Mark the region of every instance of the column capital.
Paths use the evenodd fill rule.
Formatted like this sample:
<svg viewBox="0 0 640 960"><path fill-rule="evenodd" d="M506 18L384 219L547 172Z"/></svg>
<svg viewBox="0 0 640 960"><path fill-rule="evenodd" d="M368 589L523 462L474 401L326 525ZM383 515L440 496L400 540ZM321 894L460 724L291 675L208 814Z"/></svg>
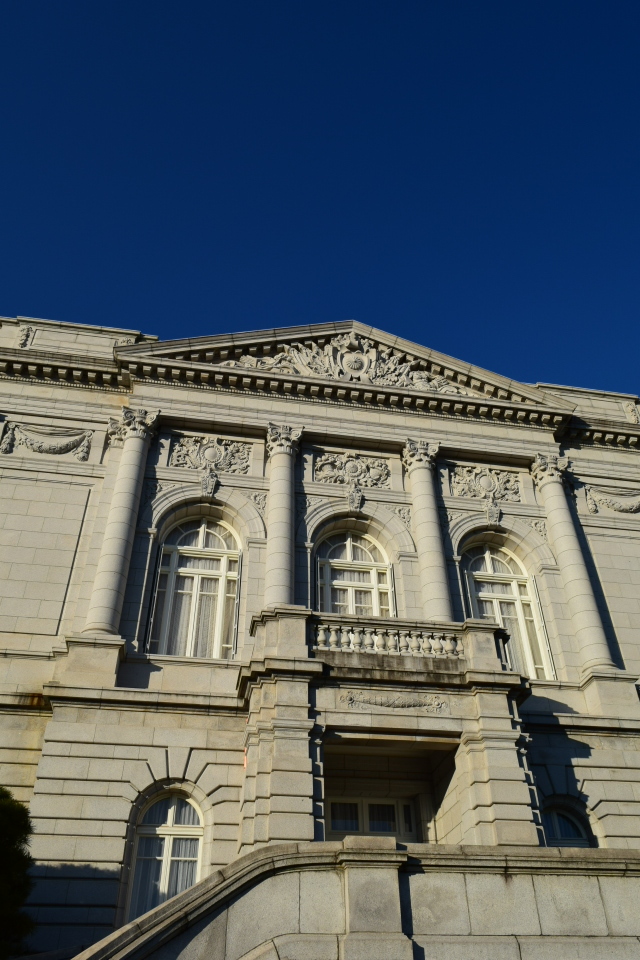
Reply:
<svg viewBox="0 0 640 960"><path fill-rule="evenodd" d="M440 446L438 442L430 442L423 440L415 440L407 438L403 451L402 458L405 468L409 471L418 466L428 466L432 468L435 466L435 462Z"/></svg>
<svg viewBox="0 0 640 960"><path fill-rule="evenodd" d="M566 456L562 457L537 453L531 467L531 472L532 478L536 486L540 488L550 481L562 482L563 477L563 473L569 465L569 460Z"/></svg>
<svg viewBox="0 0 640 960"><path fill-rule="evenodd" d="M157 428L160 410L150 413L143 409L133 409L123 406L120 419L110 418L107 430L107 434L111 442L118 440L123 441L132 436L142 439L151 438Z"/></svg>
<svg viewBox="0 0 640 960"><path fill-rule="evenodd" d="M267 428L267 453L269 457L276 453L286 453L295 456L302 433L302 428L294 428L288 425L275 424L270 422Z"/></svg>

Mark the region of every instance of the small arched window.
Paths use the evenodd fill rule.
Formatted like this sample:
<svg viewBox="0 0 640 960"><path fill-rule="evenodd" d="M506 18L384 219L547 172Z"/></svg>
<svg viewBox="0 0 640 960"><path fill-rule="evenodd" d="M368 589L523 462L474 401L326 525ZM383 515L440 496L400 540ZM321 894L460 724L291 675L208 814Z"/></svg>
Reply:
<svg viewBox="0 0 640 960"><path fill-rule="evenodd" d="M131 920L152 909L165 900L176 895L194 884L198 878L202 833L201 818L195 806L185 798L176 794L169 794L155 801L143 814L137 827L135 842L133 883L129 914Z"/></svg>
<svg viewBox="0 0 640 960"><path fill-rule="evenodd" d="M167 655L227 659L232 657L233 651L240 557L239 547L234 534L222 523L204 519L184 522L172 530L163 543L150 640L150 652Z"/></svg>
<svg viewBox="0 0 640 960"><path fill-rule="evenodd" d="M394 615L391 567L379 546L370 537L344 532L327 538L319 546L317 552L318 574L318 603L320 611L338 614L366 617L389 617Z"/></svg>
<svg viewBox="0 0 640 960"><path fill-rule="evenodd" d="M533 679L553 679L553 671L550 657L543 631L542 619L532 591L533 585L515 558L504 550L488 545L474 546L466 552L463 559L470 602L474 616L497 621L510 636L508 647L509 667Z"/></svg>
<svg viewBox="0 0 640 960"><path fill-rule="evenodd" d="M541 813L544 827L547 846L582 847L589 847L594 845L590 832L579 817L563 808L550 807Z"/></svg>

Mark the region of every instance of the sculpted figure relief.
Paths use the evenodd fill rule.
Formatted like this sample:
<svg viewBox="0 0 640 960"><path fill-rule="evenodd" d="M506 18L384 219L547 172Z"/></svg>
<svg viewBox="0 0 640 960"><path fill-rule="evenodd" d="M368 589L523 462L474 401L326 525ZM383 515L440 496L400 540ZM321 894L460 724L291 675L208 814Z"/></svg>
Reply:
<svg viewBox="0 0 640 960"><path fill-rule="evenodd" d="M437 376L417 368L420 361L403 361L401 356L394 355L391 348L381 349L370 340L354 333L335 337L321 349L315 342L309 346L299 343L287 344L281 352L272 357L258 357L246 354L237 359L225 361L222 366L249 368L270 372L357 382L382 386L394 386L456 394L465 392L442 376Z"/></svg>

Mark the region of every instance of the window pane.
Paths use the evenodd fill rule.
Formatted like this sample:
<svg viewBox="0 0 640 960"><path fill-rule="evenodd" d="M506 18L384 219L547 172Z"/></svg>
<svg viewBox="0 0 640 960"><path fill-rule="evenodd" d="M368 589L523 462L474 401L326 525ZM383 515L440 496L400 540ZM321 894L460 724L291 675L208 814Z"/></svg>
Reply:
<svg viewBox="0 0 640 960"><path fill-rule="evenodd" d="M396 828L395 804L368 804L369 816L369 829L373 832L395 832Z"/></svg>
<svg viewBox="0 0 640 960"><path fill-rule="evenodd" d="M329 557L333 559L347 559L347 551L346 538L343 537L339 539L334 538L327 542L328 549L324 552L320 555Z"/></svg>
<svg viewBox="0 0 640 960"><path fill-rule="evenodd" d="M331 577L333 581L346 581L356 583L371 583L371 571L350 570L338 569L331 567Z"/></svg>
<svg viewBox="0 0 640 960"><path fill-rule="evenodd" d="M174 823L179 825L192 826L200 826L200 820L197 812L194 806L182 797L177 797L176 802L174 816Z"/></svg>
<svg viewBox="0 0 640 960"><path fill-rule="evenodd" d="M383 617L388 617L390 613L389 598L388 594L382 592L379 594L380 616Z"/></svg>
<svg viewBox="0 0 640 960"><path fill-rule="evenodd" d="M356 549L362 552L362 559L373 559L375 562L380 563L384 562L383 558L378 548L370 541L360 537L354 536L352 540L353 560L361 559L356 556Z"/></svg>
<svg viewBox="0 0 640 960"><path fill-rule="evenodd" d="M557 836L563 839L582 839L583 835L575 822L564 814L556 812L555 815L558 827Z"/></svg>
<svg viewBox="0 0 640 960"><path fill-rule="evenodd" d="M228 579L226 587L222 641L221 657L227 659L232 656L233 646L233 634L235 619L235 607L237 587L237 581Z"/></svg>
<svg viewBox="0 0 640 960"><path fill-rule="evenodd" d="M348 594L346 589L336 588L332 588L331 590L332 612L337 613L348 613Z"/></svg>
<svg viewBox="0 0 640 960"><path fill-rule="evenodd" d="M221 560L218 558L200 557L196 557L180 555L177 566L181 569L197 569L213 571L219 571L221 568Z"/></svg>
<svg viewBox="0 0 640 960"><path fill-rule="evenodd" d="M403 809L404 829L406 833L413 833L412 815L411 804L404 804Z"/></svg>
<svg viewBox="0 0 640 960"><path fill-rule="evenodd" d="M331 802L331 829L337 831L359 831L358 803Z"/></svg>
<svg viewBox="0 0 640 960"><path fill-rule="evenodd" d="M185 840L182 838L175 838L173 844L175 853L177 843L183 844L185 843L195 845L195 859L171 859L167 897L170 898L182 892L190 887L195 883L197 864L197 854L198 840Z"/></svg>
<svg viewBox="0 0 640 960"><path fill-rule="evenodd" d="M130 915L132 919L143 914L157 906L160 901L160 881L164 840L160 837L140 837L138 845L138 855L136 860L131 911Z"/></svg>
<svg viewBox="0 0 640 960"><path fill-rule="evenodd" d="M477 602L479 615L481 618L492 619L497 619L494 609L494 605L492 601L479 599Z"/></svg>
<svg viewBox="0 0 640 960"><path fill-rule="evenodd" d="M498 555L495 551L491 551L491 560L493 568L493 572L498 573L511 573L515 572L513 568L513 563L503 554Z"/></svg>
<svg viewBox="0 0 640 960"><path fill-rule="evenodd" d="M228 559L228 573L237 573L238 569L238 561L234 559Z"/></svg>
<svg viewBox="0 0 640 960"><path fill-rule="evenodd" d="M173 859L197 859L198 855L198 846L199 842L198 838L184 837L174 837L173 842L171 855Z"/></svg>
<svg viewBox="0 0 640 960"><path fill-rule="evenodd" d="M177 576L174 594L172 614L167 646L167 653L174 655L184 655L186 650L193 586L193 577Z"/></svg>
<svg viewBox="0 0 640 960"><path fill-rule="evenodd" d="M151 806L147 811L144 816L142 823L146 825L154 825L158 826L167 824L169 811L170 797L164 797Z"/></svg>
<svg viewBox="0 0 640 960"><path fill-rule="evenodd" d="M358 590L354 590L355 600L355 614L358 616L372 616L373 612L372 591Z"/></svg>
<svg viewBox="0 0 640 960"><path fill-rule="evenodd" d="M198 607L196 617L193 656L207 658L213 656L213 649L218 589L219 591L219 581L211 578L203 578L200 583Z"/></svg>
<svg viewBox="0 0 640 960"><path fill-rule="evenodd" d="M476 580L475 583L477 592L488 593L499 595L513 595L512 585L509 583L502 583L491 581Z"/></svg>
<svg viewBox="0 0 640 960"><path fill-rule="evenodd" d="M524 583L519 583L518 585L520 596L524 597L528 597L527 585Z"/></svg>
<svg viewBox="0 0 640 960"><path fill-rule="evenodd" d="M483 550L482 552L476 555L474 551L469 554L472 558L470 565L470 570L477 572L489 572L486 563L486 556Z"/></svg>
<svg viewBox="0 0 640 960"><path fill-rule="evenodd" d="M386 585L387 583L387 573L384 571L379 571L378 574L378 583L381 585Z"/></svg>
<svg viewBox="0 0 640 960"><path fill-rule="evenodd" d="M184 546L196 546L198 542L201 520L195 520L180 525L173 530L167 538L165 542L168 544L175 545L179 543Z"/></svg>

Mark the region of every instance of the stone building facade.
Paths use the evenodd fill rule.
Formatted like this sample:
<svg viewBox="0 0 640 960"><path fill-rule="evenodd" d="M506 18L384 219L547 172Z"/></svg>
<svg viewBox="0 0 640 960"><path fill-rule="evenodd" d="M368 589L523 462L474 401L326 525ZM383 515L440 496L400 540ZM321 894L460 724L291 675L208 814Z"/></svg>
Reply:
<svg viewBox="0 0 640 960"><path fill-rule="evenodd" d="M516 382L352 321L164 342L135 331L17 318L0 325L1 731L2 782L30 806L35 826L34 951L86 950L86 957L347 958L408 957L640 957L640 855L640 405L636 396Z"/></svg>

